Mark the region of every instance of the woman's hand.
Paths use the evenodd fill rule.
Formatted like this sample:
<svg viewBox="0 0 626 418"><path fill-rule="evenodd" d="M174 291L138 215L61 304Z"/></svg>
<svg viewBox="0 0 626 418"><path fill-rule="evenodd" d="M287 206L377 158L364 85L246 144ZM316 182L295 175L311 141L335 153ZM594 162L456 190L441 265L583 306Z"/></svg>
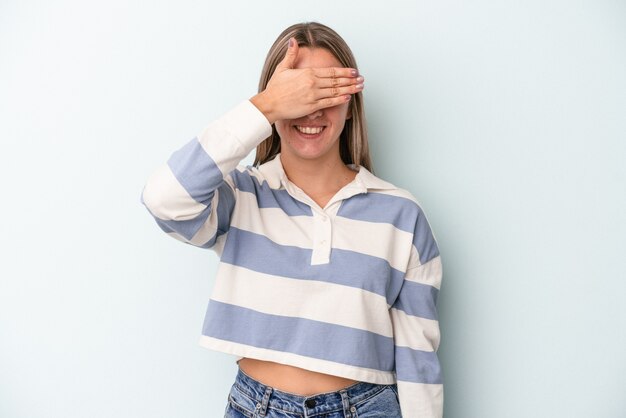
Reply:
<svg viewBox="0 0 626 418"><path fill-rule="evenodd" d="M363 80L355 69L338 67L293 69L298 53L299 48L295 39L291 37L285 58L278 65L265 90L250 99L253 104L263 113L271 124L278 120L289 119L295 119L312 113L320 109L334 106L349 102L351 95L363 90Z"/></svg>

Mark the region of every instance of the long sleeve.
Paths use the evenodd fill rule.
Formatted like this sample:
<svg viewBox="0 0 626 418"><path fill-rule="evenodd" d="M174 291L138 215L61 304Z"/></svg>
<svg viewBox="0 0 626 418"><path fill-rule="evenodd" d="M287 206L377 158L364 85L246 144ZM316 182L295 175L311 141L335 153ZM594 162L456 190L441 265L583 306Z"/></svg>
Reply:
<svg viewBox="0 0 626 418"><path fill-rule="evenodd" d="M247 99L209 125L198 135L172 154L166 162L150 175L141 194L141 202L155 219L161 229L176 239L199 247L212 248L218 237L227 232L230 224L230 218L236 199L235 187L230 174L237 166L257 145L271 134L271 126L265 116Z"/></svg>
<svg viewBox="0 0 626 418"><path fill-rule="evenodd" d="M440 338L437 310L437 299L442 277L442 265L437 244L423 212L420 209L415 228L411 259L398 295L390 309L394 335L395 364L399 398L403 418L441 418L443 414L443 384L441 368L437 354Z"/></svg>

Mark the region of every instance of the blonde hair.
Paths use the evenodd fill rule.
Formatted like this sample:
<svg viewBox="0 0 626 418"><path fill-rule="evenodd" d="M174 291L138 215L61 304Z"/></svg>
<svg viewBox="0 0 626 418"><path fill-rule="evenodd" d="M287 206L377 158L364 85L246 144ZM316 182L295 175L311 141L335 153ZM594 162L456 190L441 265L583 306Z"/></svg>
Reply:
<svg viewBox="0 0 626 418"><path fill-rule="evenodd" d="M315 22L306 22L292 25L283 31L278 37L268 52L261 75L258 89L259 93L265 89L277 66L282 60L286 53L288 40L292 37L296 39L299 47L322 48L327 50L335 56L342 66L358 69L356 61L346 42L332 29L322 24ZM344 128L340 135L340 155L344 164L353 164L362 166L372 172L372 166L369 151L366 123L362 91L352 95L349 110L351 117L346 120ZM254 167L273 159L280 151L280 138L275 127L272 125L272 134L257 146Z"/></svg>

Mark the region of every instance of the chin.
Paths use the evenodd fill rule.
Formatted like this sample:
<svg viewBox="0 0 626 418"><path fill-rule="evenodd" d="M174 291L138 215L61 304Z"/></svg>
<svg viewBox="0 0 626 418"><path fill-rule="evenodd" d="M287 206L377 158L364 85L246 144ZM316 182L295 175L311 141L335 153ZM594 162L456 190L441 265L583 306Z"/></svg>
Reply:
<svg viewBox="0 0 626 418"><path fill-rule="evenodd" d="M307 160L314 160L322 158L329 155L331 150L299 150L294 152L292 151L290 152L294 157Z"/></svg>

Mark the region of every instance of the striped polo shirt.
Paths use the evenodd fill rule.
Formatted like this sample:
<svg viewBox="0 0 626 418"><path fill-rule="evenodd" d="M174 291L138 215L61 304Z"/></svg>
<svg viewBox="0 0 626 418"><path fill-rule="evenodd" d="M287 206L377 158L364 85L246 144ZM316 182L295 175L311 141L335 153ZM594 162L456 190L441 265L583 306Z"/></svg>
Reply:
<svg viewBox="0 0 626 418"><path fill-rule="evenodd" d="M440 341L436 304L442 276L441 261L436 241L422 209L410 193L378 178L362 166L348 166L357 172L355 179L337 192L323 208L286 177L279 155L259 167L243 166L239 163L261 142L271 134L271 126L264 115L247 99L209 125L198 135L172 154L170 158L149 177L141 195L141 200L160 228L172 237L192 245L213 250L219 257L217 276L209 301L199 343L204 347L234 355L271 361L356 380L381 384L397 383L403 418L441 417L443 406L442 372L436 352Z"/></svg>

